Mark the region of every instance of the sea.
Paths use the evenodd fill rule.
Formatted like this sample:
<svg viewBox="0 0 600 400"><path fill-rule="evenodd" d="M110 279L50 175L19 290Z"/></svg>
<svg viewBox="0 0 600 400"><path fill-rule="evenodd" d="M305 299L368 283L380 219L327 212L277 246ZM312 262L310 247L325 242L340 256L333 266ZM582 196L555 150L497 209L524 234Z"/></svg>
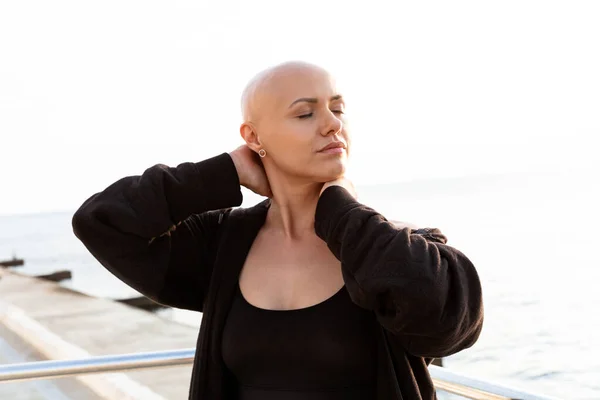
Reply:
<svg viewBox="0 0 600 400"><path fill-rule="evenodd" d="M448 244L465 253L477 268L483 287L485 316L484 327L478 342L470 348L443 360L444 367L463 374L535 393L566 399L600 399L600 174L594 170L574 170L521 172L423 180L389 184L358 186L359 201L375 209L389 219L412 223L421 227L437 227L448 237ZM64 212L0 216L0 260L14 256L25 259L25 266L18 270L33 275L67 269L72 271L74 278L61 284L96 297L126 298L137 294L102 268L72 233L71 220L74 209ZM181 323L199 326L202 314L177 310L166 310L158 313ZM251 206L262 199L245 190L243 206Z"/></svg>

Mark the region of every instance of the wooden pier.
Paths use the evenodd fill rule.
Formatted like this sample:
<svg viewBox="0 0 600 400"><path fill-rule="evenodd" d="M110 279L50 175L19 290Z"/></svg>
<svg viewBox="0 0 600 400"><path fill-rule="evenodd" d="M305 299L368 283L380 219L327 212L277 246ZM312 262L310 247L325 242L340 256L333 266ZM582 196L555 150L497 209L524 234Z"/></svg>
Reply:
<svg viewBox="0 0 600 400"><path fill-rule="evenodd" d="M0 340L4 336L10 336L37 354L39 359L72 359L92 356L178 349L195 347L198 329L172 321L154 314L116 301L91 297L62 287L55 282L25 276L12 271L0 268ZM187 398L191 374L191 366L144 370L127 373L82 376L76 378L78 385L86 388L73 399L82 400L110 399L153 400L182 399ZM46 397L23 397L23 392L15 393L14 399L42 399ZM0 362L6 362L0 347ZM89 396L82 396L84 392L94 394Z"/></svg>

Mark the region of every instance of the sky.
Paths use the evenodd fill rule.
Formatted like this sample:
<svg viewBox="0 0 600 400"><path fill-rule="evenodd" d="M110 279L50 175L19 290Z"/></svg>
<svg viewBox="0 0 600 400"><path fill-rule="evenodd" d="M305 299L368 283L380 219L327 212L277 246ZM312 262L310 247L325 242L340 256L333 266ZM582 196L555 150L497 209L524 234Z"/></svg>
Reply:
<svg viewBox="0 0 600 400"><path fill-rule="evenodd" d="M107 0L102 2L21 0L0 2L0 215L75 209L88 197L123 176L139 174L156 162L174 166L182 162L197 161L232 150L242 143L238 130L240 122L239 99L244 85L257 71L287 60L304 60L324 66L338 78L353 136L353 153L348 175L359 185L444 177L525 171L599 169L596 140L600 131L600 1L585 1L421 2L306 0L299 2L265 1L157 1Z"/></svg>

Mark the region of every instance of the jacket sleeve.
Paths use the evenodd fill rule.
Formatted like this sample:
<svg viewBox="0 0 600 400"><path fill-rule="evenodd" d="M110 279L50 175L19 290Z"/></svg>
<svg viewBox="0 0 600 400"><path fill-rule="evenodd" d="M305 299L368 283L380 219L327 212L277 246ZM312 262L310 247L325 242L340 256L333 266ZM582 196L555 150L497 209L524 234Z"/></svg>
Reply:
<svg viewBox="0 0 600 400"><path fill-rule="evenodd" d="M472 346L479 337L483 323L483 307L481 286L477 271L468 258L459 251L447 245L445 236L437 229L425 229L397 228L378 213L356 201L344 188L334 186L326 189L319 200L315 217L315 228L317 235L325 241L332 252L341 262L345 283L353 301L360 306L374 311L380 324L391 333L390 337L398 341L408 353L421 357L445 357Z"/></svg>
<svg viewBox="0 0 600 400"><path fill-rule="evenodd" d="M85 201L73 216L72 222L74 233L98 261L118 278L144 295L160 303L175 307L201 311L211 277L217 236L221 221L227 208L241 205L242 197L236 167L227 152L218 156L196 163L184 163L172 168L159 164L148 169L140 176L131 176L121 179Z"/></svg>

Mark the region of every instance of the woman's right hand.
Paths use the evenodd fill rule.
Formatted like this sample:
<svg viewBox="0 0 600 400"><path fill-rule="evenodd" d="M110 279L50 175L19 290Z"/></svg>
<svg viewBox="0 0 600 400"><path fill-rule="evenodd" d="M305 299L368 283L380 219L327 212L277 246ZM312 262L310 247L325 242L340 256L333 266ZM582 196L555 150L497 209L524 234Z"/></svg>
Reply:
<svg viewBox="0 0 600 400"><path fill-rule="evenodd" d="M259 155L244 144L236 149L229 153L233 161L237 171L239 179L241 185L260 195L267 197L272 197L272 194L268 179Z"/></svg>

